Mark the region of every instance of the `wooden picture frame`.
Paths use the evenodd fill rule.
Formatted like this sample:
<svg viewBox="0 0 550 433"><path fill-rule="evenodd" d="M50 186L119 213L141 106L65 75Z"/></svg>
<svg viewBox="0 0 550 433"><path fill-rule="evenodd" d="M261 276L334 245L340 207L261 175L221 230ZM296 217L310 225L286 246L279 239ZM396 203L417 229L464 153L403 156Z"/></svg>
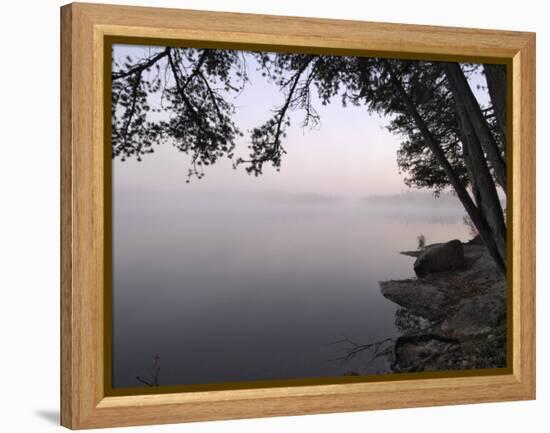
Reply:
<svg viewBox="0 0 550 433"><path fill-rule="evenodd" d="M535 37L532 33L302 18L74 3L61 8L61 365L61 425L75 429L351 411L535 399ZM113 37L128 37L159 41L215 44L224 47L254 47L296 51L440 60L453 59L465 61L491 60L506 63L510 72L508 128L512 143L508 168L512 195L510 237L513 247L508 275L511 315L511 364L504 374L451 375L407 375L398 380L355 381L294 386L208 390L141 395L109 395L106 388L105 371L106 342L105 329L109 322L104 290L109 254L103 249L109 208L105 202L109 180L104 171L104 107L105 60L110 51L108 40Z"/></svg>

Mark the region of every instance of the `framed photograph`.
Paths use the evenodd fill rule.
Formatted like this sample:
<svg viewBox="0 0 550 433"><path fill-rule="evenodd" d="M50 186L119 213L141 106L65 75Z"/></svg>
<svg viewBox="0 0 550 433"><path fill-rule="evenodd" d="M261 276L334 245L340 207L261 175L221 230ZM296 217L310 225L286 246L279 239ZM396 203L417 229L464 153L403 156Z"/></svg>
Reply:
<svg viewBox="0 0 550 433"><path fill-rule="evenodd" d="M72 3L61 8L61 246L61 425L75 429L530 399L535 399L535 37L532 33Z"/></svg>

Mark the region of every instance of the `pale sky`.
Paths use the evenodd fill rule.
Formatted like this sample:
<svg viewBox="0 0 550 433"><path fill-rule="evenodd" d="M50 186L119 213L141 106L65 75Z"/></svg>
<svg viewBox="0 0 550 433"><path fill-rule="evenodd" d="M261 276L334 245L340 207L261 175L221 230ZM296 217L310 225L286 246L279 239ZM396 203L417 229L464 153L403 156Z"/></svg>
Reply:
<svg viewBox="0 0 550 433"><path fill-rule="evenodd" d="M401 139L384 129L389 122L376 114L369 114L364 106L356 107L349 105L343 108L337 96L327 107L314 100L314 105L321 118L321 124L317 129L302 128L300 124L304 114L298 111L291 113L291 124L282 143L287 153L283 158L280 173L265 164L263 175L256 177L248 175L242 166L234 171L229 160L219 160L215 165L207 167L206 174L201 180L193 179L186 185L189 157L168 145L155 146L155 153L144 156L141 163L131 158L123 162L115 160L113 166L113 179L116 189L149 189L201 191L272 191L294 193L308 193L362 197L373 194L395 194L408 190L397 168L396 153ZM248 72L250 81L245 89L234 101L238 109L234 119L244 135L238 142L236 155L248 156L249 129L262 125L270 116L270 110L283 102L284 97L275 85L270 83L256 71L256 62L248 56ZM129 55L142 55L155 48L115 45L113 51L115 60ZM486 95L473 85L474 90L480 99L486 99ZM476 84L485 84L484 77L480 75Z"/></svg>

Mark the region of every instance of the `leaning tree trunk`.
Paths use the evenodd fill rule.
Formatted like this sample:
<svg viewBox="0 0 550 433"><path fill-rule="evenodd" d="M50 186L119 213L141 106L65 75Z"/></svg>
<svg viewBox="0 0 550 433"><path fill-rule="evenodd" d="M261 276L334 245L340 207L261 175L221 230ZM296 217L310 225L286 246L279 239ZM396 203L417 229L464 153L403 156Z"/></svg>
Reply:
<svg viewBox="0 0 550 433"><path fill-rule="evenodd" d="M477 137L487 155L487 157L495 173L496 180L506 193L506 164L496 141L484 117L480 107L462 70L458 63L443 63L445 73L451 88L452 93L456 101L460 101L466 112Z"/></svg>
<svg viewBox="0 0 550 433"><path fill-rule="evenodd" d="M471 160L471 156L469 150L469 146L463 146L463 157L468 176L469 179L472 180L475 175L473 168L473 164ZM481 197L477 184L473 181L471 181L471 187L474 200L474 202L479 209ZM463 129L461 125L459 125L459 129L460 139L461 143L465 143L467 139L463 132Z"/></svg>
<svg viewBox="0 0 550 433"><path fill-rule="evenodd" d="M488 64L484 64L484 71L488 89L496 119L503 141L504 154L506 155L506 127L507 123L506 114L507 87L506 72L506 65Z"/></svg>
<svg viewBox="0 0 550 433"><path fill-rule="evenodd" d="M484 216L475 205L465 187L460 180L457 174L448 160L442 148L425 123L392 67L388 61L383 61L389 73L391 81L396 90L400 95L408 111L422 135L426 143L437 159L446 174L458 197L475 226L494 261L501 272L506 274L506 263L502 258L490 228Z"/></svg>
<svg viewBox="0 0 550 433"><path fill-rule="evenodd" d="M472 184L472 189L480 195L476 200L479 209L483 215L489 226L496 244L501 260L506 264L506 229L503 212L494 182L486 162L483 150L469 120L463 106L460 101L455 101L458 117L460 121L461 134L464 153L464 158L470 180Z"/></svg>

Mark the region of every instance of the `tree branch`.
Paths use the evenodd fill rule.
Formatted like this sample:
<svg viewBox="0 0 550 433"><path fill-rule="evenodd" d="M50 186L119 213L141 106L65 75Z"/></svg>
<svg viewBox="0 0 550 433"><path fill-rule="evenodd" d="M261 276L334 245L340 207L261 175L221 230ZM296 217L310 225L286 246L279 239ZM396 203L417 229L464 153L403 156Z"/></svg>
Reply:
<svg viewBox="0 0 550 433"><path fill-rule="evenodd" d="M166 47L162 52L158 53L150 58L146 61L137 65L134 67L126 71L112 72L112 79L113 81L130 76L131 75L137 73L141 74L144 70L152 66L161 59L165 57L169 54L170 48Z"/></svg>
<svg viewBox="0 0 550 433"><path fill-rule="evenodd" d="M140 71L136 77L134 77L134 82L132 88L132 102L129 113L123 128L122 133L122 138L125 146L129 145L127 141L128 130L132 120L135 113L138 95L138 91L141 81L141 76L142 72Z"/></svg>
<svg viewBox="0 0 550 433"><path fill-rule="evenodd" d="M310 57L295 74L292 80L292 84L288 94L285 102L281 110L279 110L278 117L277 126L275 135L274 140L274 153L279 149L281 129L282 127L282 122L290 105L295 90L297 86L301 76L315 57Z"/></svg>

